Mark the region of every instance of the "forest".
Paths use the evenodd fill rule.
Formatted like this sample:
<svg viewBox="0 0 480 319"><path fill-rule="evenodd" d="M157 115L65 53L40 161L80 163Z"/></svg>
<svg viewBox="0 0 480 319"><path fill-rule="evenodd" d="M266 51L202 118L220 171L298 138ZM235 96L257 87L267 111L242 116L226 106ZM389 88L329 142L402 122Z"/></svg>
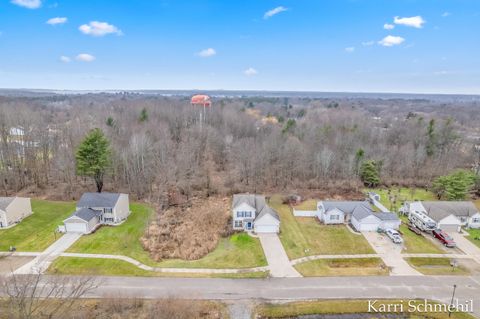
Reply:
<svg viewBox="0 0 480 319"><path fill-rule="evenodd" d="M61 200L77 199L83 191L96 191L94 180L81 173L76 165L76 155L80 144L92 130L98 128L107 138L109 151L108 166L103 177L104 191L127 192L134 199L144 199L167 208L193 197L204 197L242 192L298 192L316 190L346 192L368 186L388 186L392 185L430 187L435 178L463 168L479 174L480 151L479 98L452 99L363 97L319 97L297 96L286 97L245 96L212 96L213 105L206 109L191 105L189 96L123 92L115 93L62 94L53 93L0 95L0 189L3 195L21 194ZM373 168L378 178L366 181L363 169Z"/></svg>

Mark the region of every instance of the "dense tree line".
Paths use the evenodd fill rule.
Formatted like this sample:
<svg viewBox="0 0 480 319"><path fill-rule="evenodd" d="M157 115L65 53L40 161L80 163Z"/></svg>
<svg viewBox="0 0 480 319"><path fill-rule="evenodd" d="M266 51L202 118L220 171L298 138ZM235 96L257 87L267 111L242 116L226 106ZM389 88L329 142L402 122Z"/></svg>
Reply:
<svg viewBox="0 0 480 319"><path fill-rule="evenodd" d="M75 96L57 96L37 98L0 98L0 189L6 194L24 191L51 194L65 198L74 198L87 189L96 190L95 185L88 179L79 175L94 176L94 172L79 171L77 163L80 142L95 128L100 129L108 140L108 167L105 172L105 190L126 191L138 198L146 198L165 203L176 193L188 198L198 193L207 196L217 193L298 189L313 189L339 186L358 187L362 185L362 174L374 179L367 184L395 184L428 186L434 178L459 168L471 168L476 159L473 142L465 138L466 127L453 116L430 114L395 114L380 117L365 108L353 106L356 102L343 101L339 102L311 100L301 102L282 99L267 103L257 100L236 98L216 100L203 122L199 120L201 110L190 105L187 98L131 95L91 94ZM261 114L278 121L263 121L261 117L250 114L246 109L259 109Z"/></svg>

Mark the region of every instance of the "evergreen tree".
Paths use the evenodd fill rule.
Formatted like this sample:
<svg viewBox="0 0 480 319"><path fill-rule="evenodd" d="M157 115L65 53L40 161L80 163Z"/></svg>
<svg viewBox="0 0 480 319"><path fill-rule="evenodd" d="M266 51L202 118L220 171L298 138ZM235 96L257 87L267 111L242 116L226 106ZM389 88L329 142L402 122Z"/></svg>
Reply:
<svg viewBox="0 0 480 319"><path fill-rule="evenodd" d="M375 187L379 185L380 181L379 170L379 166L380 166L376 161L372 160L369 160L362 163L360 169L360 177L365 186L370 187Z"/></svg>
<svg viewBox="0 0 480 319"><path fill-rule="evenodd" d="M143 108L141 111L139 118L140 123L141 122L145 122L147 121L149 116L148 117L148 113L146 109L147 108Z"/></svg>
<svg viewBox="0 0 480 319"><path fill-rule="evenodd" d="M76 154L76 164L77 174L81 176L92 177L96 184L97 192L101 193L103 186L103 178L110 164L110 143L101 130L97 128L89 132L89 133L78 147Z"/></svg>
<svg viewBox="0 0 480 319"><path fill-rule="evenodd" d="M433 192L437 195L438 199L455 200L464 200L467 196L470 191L474 186L476 181L476 177L474 173L470 171L466 170L458 170L448 175L442 176L435 179L432 185Z"/></svg>

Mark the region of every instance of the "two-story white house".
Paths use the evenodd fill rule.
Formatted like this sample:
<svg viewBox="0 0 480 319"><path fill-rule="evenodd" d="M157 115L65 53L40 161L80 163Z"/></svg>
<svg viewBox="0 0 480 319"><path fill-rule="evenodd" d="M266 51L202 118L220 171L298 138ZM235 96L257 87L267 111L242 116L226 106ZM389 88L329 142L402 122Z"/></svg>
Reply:
<svg viewBox="0 0 480 319"><path fill-rule="evenodd" d="M77 204L76 211L68 218L64 220L65 232L80 232L85 234L93 232L99 225L115 225L120 223L127 219L130 214L128 194L112 193L84 193Z"/></svg>
<svg viewBox="0 0 480 319"><path fill-rule="evenodd" d="M265 196L252 194L235 194L233 197L232 207L233 221L233 229L237 230L252 231L259 233L279 233L280 221L278 214L266 204Z"/></svg>

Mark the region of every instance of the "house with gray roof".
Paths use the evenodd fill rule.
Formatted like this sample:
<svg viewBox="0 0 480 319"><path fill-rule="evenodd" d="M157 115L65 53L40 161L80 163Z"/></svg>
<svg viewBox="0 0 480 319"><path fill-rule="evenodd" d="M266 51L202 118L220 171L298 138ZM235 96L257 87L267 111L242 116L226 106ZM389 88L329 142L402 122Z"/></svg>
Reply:
<svg viewBox="0 0 480 319"><path fill-rule="evenodd" d="M325 224L334 224L351 223L357 231L375 231L380 228L385 229L389 228L398 229L401 223L396 214L389 212L378 212L374 211L369 201L319 201L317 205L318 211L318 218Z"/></svg>
<svg viewBox="0 0 480 319"><path fill-rule="evenodd" d="M128 194L112 193L84 193L77 204L76 211L68 218L64 220L64 227L66 232L78 232L87 234L92 232L101 225L116 225L121 223L128 218L130 214Z"/></svg>
<svg viewBox="0 0 480 319"><path fill-rule="evenodd" d="M25 218L31 215L32 211L30 198L16 197L0 197L0 228L8 228L14 226L20 222Z"/></svg>
<svg viewBox="0 0 480 319"><path fill-rule="evenodd" d="M414 211L420 211L428 216L436 222L438 228L447 231L458 231L461 227L476 228L480 228L480 213L472 201L417 201L415 202L405 202L401 209L402 212L409 214Z"/></svg>
<svg viewBox="0 0 480 319"><path fill-rule="evenodd" d="M232 203L233 225L233 229L237 230L252 231L258 233L279 233L280 219L277 213L266 203L265 196L253 194L234 194Z"/></svg>

